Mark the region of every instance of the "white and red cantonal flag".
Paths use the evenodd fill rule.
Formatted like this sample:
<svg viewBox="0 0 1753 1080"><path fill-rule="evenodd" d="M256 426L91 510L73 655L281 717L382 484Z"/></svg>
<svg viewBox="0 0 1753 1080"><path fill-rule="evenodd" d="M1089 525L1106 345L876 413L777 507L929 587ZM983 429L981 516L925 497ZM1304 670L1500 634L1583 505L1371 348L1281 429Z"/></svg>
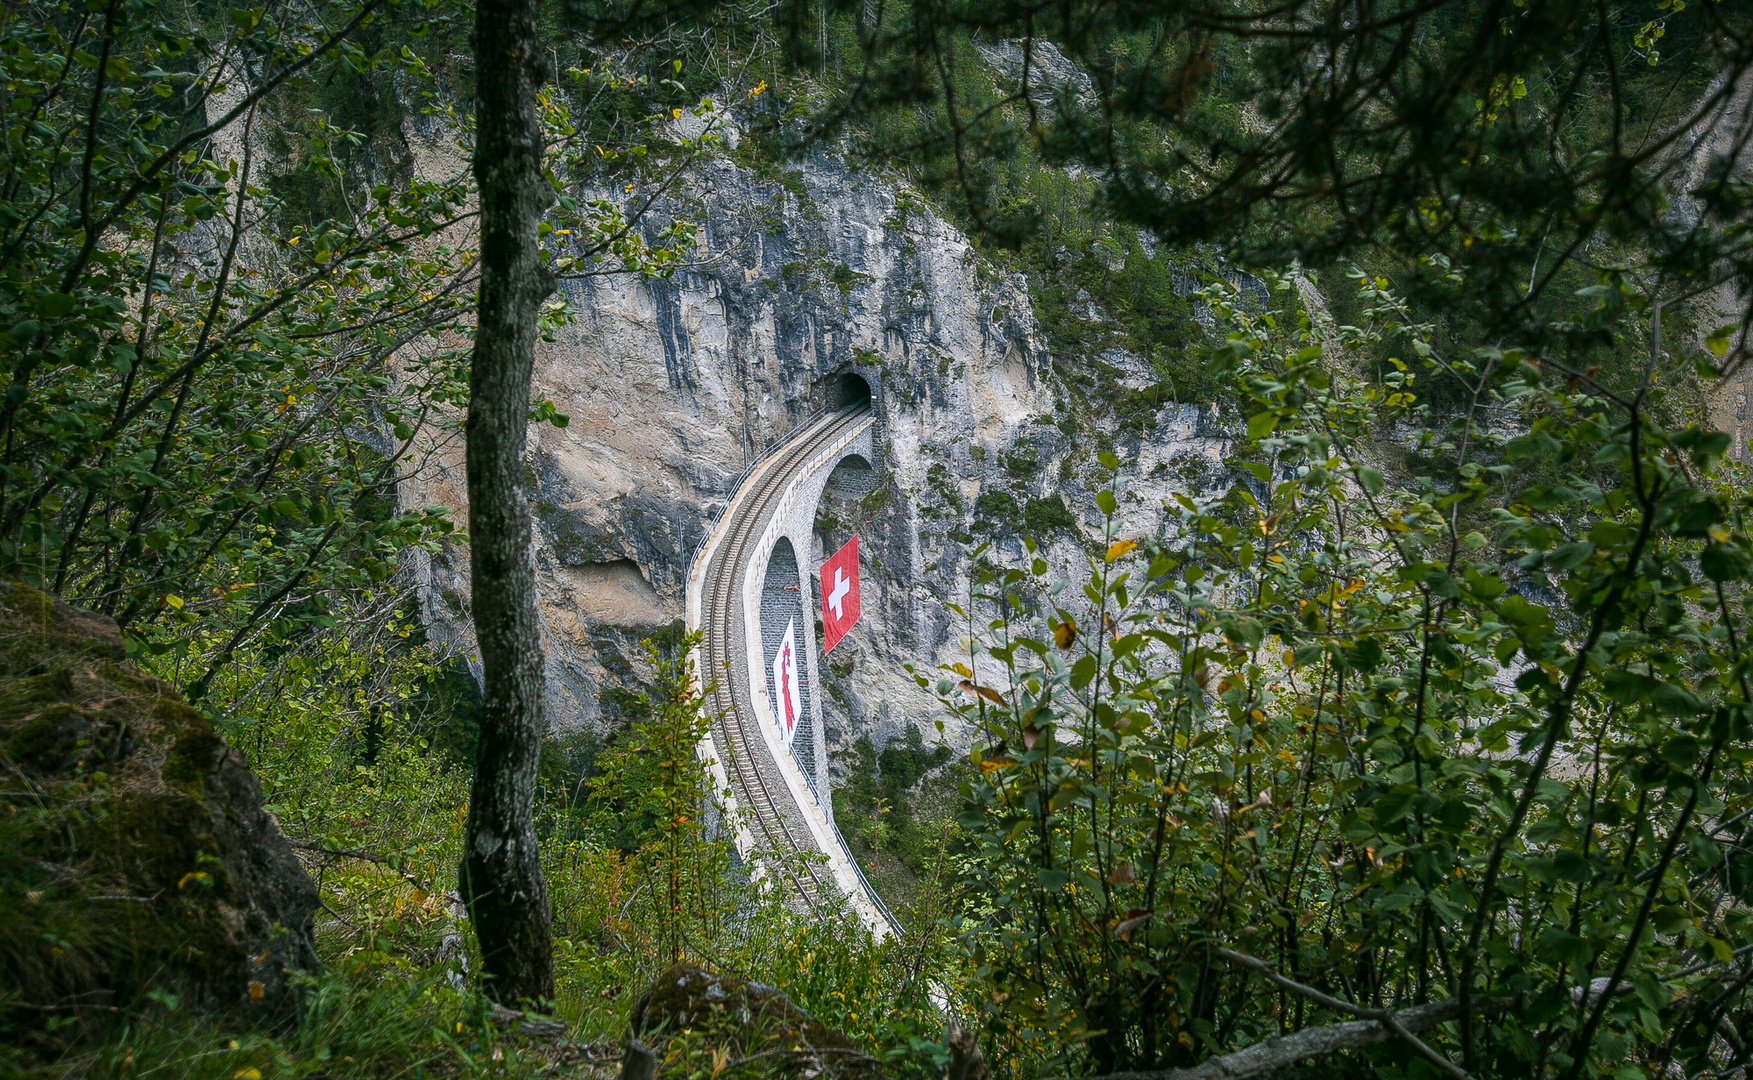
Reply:
<svg viewBox="0 0 1753 1080"><path fill-rule="evenodd" d="M776 713L786 746L791 746L802 717L802 703L798 673L798 651L796 647L795 623L795 618L789 622L781 645L774 658L772 671L777 705Z"/></svg>

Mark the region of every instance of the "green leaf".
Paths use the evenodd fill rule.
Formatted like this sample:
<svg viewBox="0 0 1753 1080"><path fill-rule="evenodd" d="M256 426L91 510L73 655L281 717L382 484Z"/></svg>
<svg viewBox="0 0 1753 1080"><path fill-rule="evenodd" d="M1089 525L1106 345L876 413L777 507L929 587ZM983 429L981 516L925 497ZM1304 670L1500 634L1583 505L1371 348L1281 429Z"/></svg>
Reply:
<svg viewBox="0 0 1753 1080"><path fill-rule="evenodd" d="M1409 815L1420 790L1413 784L1401 784L1392 788L1377 799L1374 805L1374 812L1378 826L1384 827L1394 824Z"/></svg>
<svg viewBox="0 0 1753 1080"><path fill-rule="evenodd" d="M1718 358L1725 357L1737 328L1735 324L1731 324L1720 327L1708 335L1705 340L1705 346L1710 353Z"/></svg>
<svg viewBox="0 0 1753 1080"><path fill-rule="evenodd" d="M1268 410L1254 415L1248 419L1247 428L1248 437L1252 440L1258 440L1266 438L1276 427L1279 419L1276 413Z"/></svg>
<svg viewBox="0 0 1753 1080"><path fill-rule="evenodd" d="M1448 573L1439 567L1432 567L1424 576L1423 580L1435 596L1451 599L1459 598L1461 590L1458 582Z"/></svg>
<svg viewBox="0 0 1753 1080"><path fill-rule="evenodd" d="M77 301L73 296L63 293L56 292L47 294L37 298L35 305L37 312L45 318L60 318L72 312L77 305Z"/></svg>
<svg viewBox="0 0 1753 1080"><path fill-rule="evenodd" d="M1676 905L1666 905L1656 909L1652 916L1652 921L1658 933L1665 935L1673 935L1693 925L1693 919L1683 906Z"/></svg>
<svg viewBox="0 0 1753 1080"><path fill-rule="evenodd" d="M1094 678L1097 672L1097 666L1094 657L1086 655L1080 658L1072 665L1070 681L1073 689L1081 689L1087 686Z"/></svg>
<svg viewBox="0 0 1753 1080"><path fill-rule="evenodd" d="M1683 718L1693 716L1705 711L1704 703L1683 687L1673 683L1663 682L1653 688L1650 695L1651 703L1666 715Z"/></svg>
<svg viewBox="0 0 1753 1080"><path fill-rule="evenodd" d="M1593 869L1590 863L1580 852L1570 849L1565 849L1558 852L1554 859L1554 871L1559 878L1579 883L1586 883L1592 877Z"/></svg>
<svg viewBox="0 0 1753 1080"><path fill-rule="evenodd" d="M1593 958L1594 950L1585 939L1558 928L1545 930L1539 937L1539 952L1542 959L1554 964L1566 964L1573 968L1585 968Z"/></svg>
<svg viewBox="0 0 1753 1080"><path fill-rule="evenodd" d="M1604 691L1610 699L1622 705L1634 705L1648 696L1660 683L1645 674L1620 668L1610 668L1602 674L1602 683Z"/></svg>
<svg viewBox="0 0 1753 1080"><path fill-rule="evenodd" d="M1708 534L1709 528L1719 520L1719 508L1714 499L1706 498L1688 500L1676 514L1673 532L1675 536L1685 538L1702 538Z"/></svg>
<svg viewBox="0 0 1753 1080"><path fill-rule="evenodd" d="M1378 913L1386 913L1411 907L1418 898L1411 893L1406 891L1398 891L1388 894L1377 901L1373 906L1374 911Z"/></svg>
<svg viewBox="0 0 1753 1080"><path fill-rule="evenodd" d="M1524 648L1530 650L1537 649L1554 627L1550 614L1544 607L1531 603L1519 595L1511 595L1503 600L1498 609L1498 615L1515 628Z"/></svg>
<svg viewBox="0 0 1753 1080"><path fill-rule="evenodd" d="M1381 640L1372 634L1346 644L1342 646L1344 661L1355 669L1366 672L1373 671L1383 660L1385 653Z"/></svg>
<svg viewBox="0 0 1753 1080"><path fill-rule="evenodd" d="M1384 478L1378 470L1368 466L1359 466L1356 470L1356 475L1359 483L1366 493L1372 496L1380 493L1384 486Z"/></svg>
<svg viewBox="0 0 1753 1080"><path fill-rule="evenodd" d="M1225 636L1231 643L1241 645L1251 650L1259 647L1264 637L1264 626L1260 621L1251 617L1241 617L1225 624L1223 628Z"/></svg>
<svg viewBox="0 0 1753 1080"><path fill-rule="evenodd" d="M1738 545L1724 544L1712 544L1700 554L1700 569L1709 580L1720 583L1735 580L1742 580L1753 574L1753 563Z"/></svg>
<svg viewBox="0 0 1753 1080"><path fill-rule="evenodd" d="M1664 743L1659 752L1660 759L1679 771L1688 769L1697 761L1700 747L1696 739L1690 736L1680 736Z"/></svg>
<svg viewBox="0 0 1753 1080"><path fill-rule="evenodd" d="M1563 572L1574 570L1583 564L1595 551L1594 545L1586 541L1578 541L1557 547L1546 556L1546 565L1551 569Z"/></svg>

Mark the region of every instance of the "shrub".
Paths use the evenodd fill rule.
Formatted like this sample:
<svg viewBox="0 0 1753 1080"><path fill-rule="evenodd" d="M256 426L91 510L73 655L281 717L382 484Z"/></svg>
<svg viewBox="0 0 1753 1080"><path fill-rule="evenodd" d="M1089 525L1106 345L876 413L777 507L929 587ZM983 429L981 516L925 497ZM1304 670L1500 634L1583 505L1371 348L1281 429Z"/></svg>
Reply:
<svg viewBox="0 0 1753 1080"><path fill-rule="evenodd" d="M1057 532L1075 530L1078 524L1077 519L1065 502L1063 496L1056 493L1046 498L1031 498L1023 509L1023 523L1029 534L1039 537L1045 537Z"/></svg>
<svg viewBox="0 0 1753 1080"><path fill-rule="evenodd" d="M1743 905L1753 809L1753 648L1744 636L1753 571L1752 502L1720 463L1728 437L1693 426L1662 427L1633 399L1596 397L1505 352L1429 359L1429 377L1459 379L1520 409L1522 434L1498 441L1467 424L1444 447L1459 483L1390 482L1368 457L1379 426L1413 418L1412 371L1369 384L1320 364L1332 327L1316 316L1268 324L1217 302L1230 333L1216 358L1231 369L1250 416L1235 464L1260 482L1226 502L1183 493L1170 504L1175 550L1130 539L1118 514L1125 478L1117 456L1101 455L1103 541L1074 590L1049 580L1046 560L980 568L964 605L990 685L976 685L972 663L950 664L935 688L977 735L964 812L962 944L994 993L982 1003L989 1048L1031 1074L1173 1068L1225 1053L1252 1055L1200 1067L1215 1074L1267 1054L1284 1065L1326 1055L1343 1022L1387 1008L1411 1026L1424 1005L1454 1019L1409 1038L1378 1025L1358 1066L1396 1077L1465 1069L1501 1075L1644 1076L1642 1061L1701 1075L1738 1052L1717 1026L1746 1009L1753 917ZM1344 330L1349 339L1427 341L1381 282L1363 282L1379 322ZM1550 477L1527 482L1523 462L1548 462ZM1647 339L1649 329L1619 320L1618 333ZM1465 530L1464 505L1491 530Z"/></svg>
<svg viewBox="0 0 1753 1080"><path fill-rule="evenodd" d="M995 489L988 489L981 492L975 503L976 526L987 530L1010 531L1019 517L1019 507L1014 497L1007 492Z"/></svg>

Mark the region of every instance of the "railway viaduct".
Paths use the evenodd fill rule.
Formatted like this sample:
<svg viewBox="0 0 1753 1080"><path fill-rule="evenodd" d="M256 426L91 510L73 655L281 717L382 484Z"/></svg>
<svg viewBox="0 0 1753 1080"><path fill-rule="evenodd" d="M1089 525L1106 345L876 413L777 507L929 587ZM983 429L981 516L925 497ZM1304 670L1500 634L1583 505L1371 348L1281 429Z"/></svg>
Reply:
<svg viewBox="0 0 1753 1080"><path fill-rule="evenodd" d="M686 585L687 629L703 633L696 668L703 685L714 688L708 704L719 717L699 751L726 798L739 853L805 909L819 908L837 891L879 938L897 931L893 918L865 879L833 820L818 668L816 617L811 571L815 514L825 490L867 483L876 454L877 417L868 383L858 375L842 375L832 386L825 407L767 450L742 476L694 555ZM808 660L799 669L805 722L787 748L777 718L769 661L790 623L795 625L799 649Z"/></svg>

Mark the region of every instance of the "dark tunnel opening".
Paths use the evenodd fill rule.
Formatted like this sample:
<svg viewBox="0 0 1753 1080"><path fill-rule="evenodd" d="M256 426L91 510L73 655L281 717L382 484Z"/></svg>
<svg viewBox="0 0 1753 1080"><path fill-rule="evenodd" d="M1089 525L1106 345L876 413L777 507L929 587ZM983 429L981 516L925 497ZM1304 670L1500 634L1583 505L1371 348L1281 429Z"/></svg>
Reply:
<svg viewBox="0 0 1753 1080"><path fill-rule="evenodd" d="M828 406L836 411L870 404L872 397L872 388L866 379L854 373L842 373L833 379L828 388Z"/></svg>

